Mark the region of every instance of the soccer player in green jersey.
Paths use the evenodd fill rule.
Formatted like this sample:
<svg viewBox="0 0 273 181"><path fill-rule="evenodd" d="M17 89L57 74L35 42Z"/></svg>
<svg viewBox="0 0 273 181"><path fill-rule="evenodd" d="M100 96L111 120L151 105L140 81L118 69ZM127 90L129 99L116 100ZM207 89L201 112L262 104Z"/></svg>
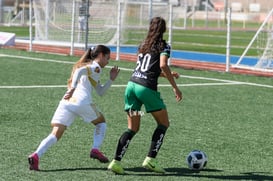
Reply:
<svg viewBox="0 0 273 181"><path fill-rule="evenodd" d="M142 165L146 169L159 173L165 173L165 171L162 167L158 165L155 159L163 142L166 131L169 126L169 122L168 113L165 105L157 89L158 79L161 76L166 77L171 85L177 101L182 101L182 93L177 86L174 79L179 77L178 73L171 71L168 65L168 59L170 56L170 46L163 39L163 35L166 30L166 23L164 19L160 17L154 17L150 22L149 30L145 40L143 42L139 47L138 52L138 58L136 67L127 85L125 92L125 110L127 113L128 125L128 129L123 133L119 139L114 158L107 168L117 174L124 174L124 170L120 163L128 147L130 142L134 136L139 130L141 118L141 107L144 106L147 113L151 113L157 124L152 137L149 151Z"/></svg>

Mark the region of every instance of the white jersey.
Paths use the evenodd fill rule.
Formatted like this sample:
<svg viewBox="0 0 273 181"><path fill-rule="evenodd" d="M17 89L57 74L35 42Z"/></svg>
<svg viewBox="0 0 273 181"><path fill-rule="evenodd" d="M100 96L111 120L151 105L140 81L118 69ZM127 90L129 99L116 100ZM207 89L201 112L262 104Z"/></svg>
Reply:
<svg viewBox="0 0 273 181"><path fill-rule="evenodd" d="M73 104L80 105L87 104L91 104L93 103L92 94L93 91L99 83L102 70L100 66L97 62L93 61L92 64L79 68L75 71L73 76L72 81L71 87L76 87L72 97L71 97L69 101ZM90 77L93 82L93 85L91 85ZM90 75L87 74L89 73Z"/></svg>
<svg viewBox="0 0 273 181"><path fill-rule="evenodd" d="M85 122L90 122L97 119L101 114L99 110L93 102L92 95L94 89L101 97L111 85L113 80L109 80L103 85L100 84L100 76L102 72L102 68L100 66L97 62L93 61L91 64L78 68L74 73L72 79L71 88L75 88L74 92L72 96L69 100L62 99L60 102L58 107L52 119L51 124L60 124L70 126L74 120L76 116L82 117Z"/></svg>

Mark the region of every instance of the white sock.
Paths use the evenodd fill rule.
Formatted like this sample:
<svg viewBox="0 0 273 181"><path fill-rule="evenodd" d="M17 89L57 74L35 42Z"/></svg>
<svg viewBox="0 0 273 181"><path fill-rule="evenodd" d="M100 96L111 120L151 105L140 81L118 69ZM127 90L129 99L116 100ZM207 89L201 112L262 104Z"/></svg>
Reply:
<svg viewBox="0 0 273 181"><path fill-rule="evenodd" d="M95 128L94 130L93 143L92 149L99 149L104 139L106 131L106 127L107 127L105 122L101 123L98 123Z"/></svg>
<svg viewBox="0 0 273 181"><path fill-rule="evenodd" d="M51 134L49 134L40 144L36 151L34 152L37 153L39 158L47 151L47 149L57 142L57 139L55 135Z"/></svg>

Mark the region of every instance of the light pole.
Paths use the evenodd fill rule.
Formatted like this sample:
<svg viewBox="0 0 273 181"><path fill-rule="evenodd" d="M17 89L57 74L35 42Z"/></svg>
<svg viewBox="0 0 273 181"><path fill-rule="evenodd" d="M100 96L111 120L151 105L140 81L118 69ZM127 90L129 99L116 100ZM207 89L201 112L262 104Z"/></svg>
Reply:
<svg viewBox="0 0 273 181"><path fill-rule="evenodd" d="M149 0L149 20L151 20L153 16L153 0Z"/></svg>
<svg viewBox="0 0 273 181"><path fill-rule="evenodd" d="M225 18L224 16L225 22L226 24L227 22L227 16L228 4L228 0L224 0L224 14Z"/></svg>
<svg viewBox="0 0 273 181"><path fill-rule="evenodd" d="M88 21L90 14L89 16L89 11L90 1L88 0L87 1L86 16L86 26L85 30L86 28L85 34L86 32L85 37L85 50L89 49L88 48L88 40L89 26Z"/></svg>
<svg viewBox="0 0 273 181"><path fill-rule="evenodd" d="M3 16L4 15L3 8L3 2L4 1L0 0L0 23L2 23L4 19Z"/></svg>

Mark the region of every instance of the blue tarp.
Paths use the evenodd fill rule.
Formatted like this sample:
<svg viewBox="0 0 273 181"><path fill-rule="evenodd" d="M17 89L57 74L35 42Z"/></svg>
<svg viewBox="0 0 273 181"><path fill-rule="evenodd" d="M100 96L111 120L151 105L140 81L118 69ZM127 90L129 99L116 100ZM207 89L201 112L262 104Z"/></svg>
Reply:
<svg viewBox="0 0 273 181"><path fill-rule="evenodd" d="M172 50L172 52L171 57L177 59L185 60L198 61L207 62L220 63L225 64L226 62L226 55L220 54L206 53L196 52L186 51ZM241 64L245 65L252 66L256 65L257 61L257 58L251 57L245 57L241 62ZM136 54L137 52L137 47L131 46L127 46L129 47L121 47L119 52L131 54ZM238 56L232 56L231 54L230 59L230 63L232 64L236 64L240 57ZM116 47L110 47L110 48L112 52L116 52Z"/></svg>

